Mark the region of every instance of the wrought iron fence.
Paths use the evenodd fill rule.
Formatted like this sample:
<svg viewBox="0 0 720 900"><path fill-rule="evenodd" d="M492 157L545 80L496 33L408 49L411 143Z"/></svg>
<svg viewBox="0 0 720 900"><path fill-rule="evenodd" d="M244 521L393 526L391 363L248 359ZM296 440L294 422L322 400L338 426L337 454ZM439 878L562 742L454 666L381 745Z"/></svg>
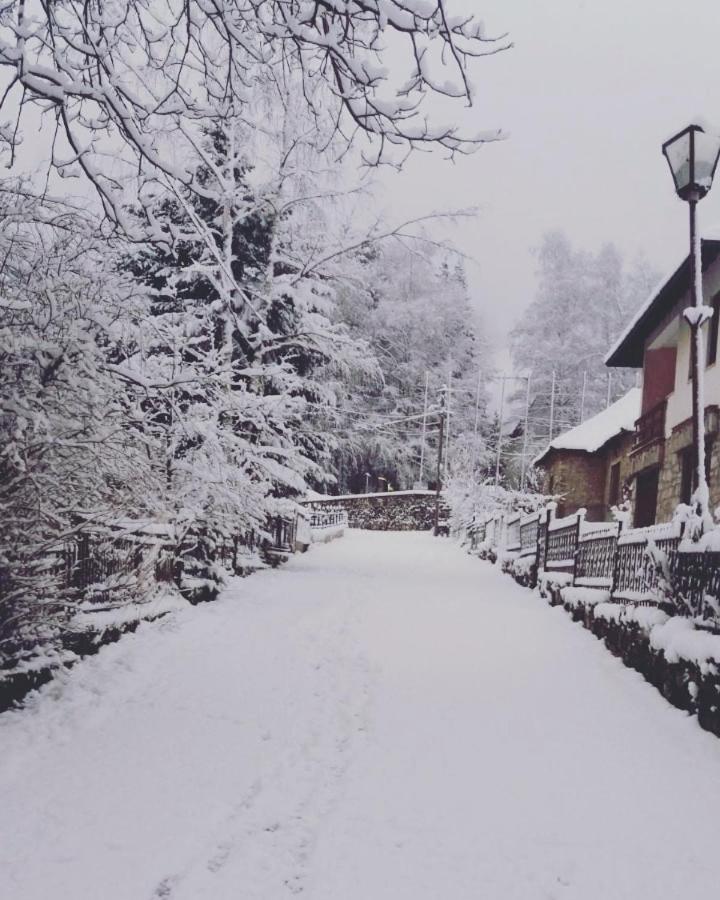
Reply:
<svg viewBox="0 0 720 900"><path fill-rule="evenodd" d="M547 527L546 547L544 557L544 569L550 570L574 572L575 558L578 542L580 517L576 516L558 520L551 520Z"/></svg>
<svg viewBox="0 0 720 900"><path fill-rule="evenodd" d="M613 584L615 557L617 550L617 542L620 528L619 523L583 523L578 540L573 584L580 586L611 589Z"/></svg>
<svg viewBox="0 0 720 900"><path fill-rule="evenodd" d="M613 599L630 601L647 604L664 600L670 602L672 576L677 567L678 550L682 537L683 525L678 521L625 531L618 537L612 592ZM654 554L648 552L650 542L658 552Z"/></svg>
<svg viewBox="0 0 720 900"><path fill-rule="evenodd" d="M674 570L672 574L672 587L683 612L706 619L720 619L720 552L712 550L698 551L679 550L674 561Z"/></svg>
<svg viewBox="0 0 720 900"><path fill-rule="evenodd" d="M310 526L314 529L320 529L341 526L347 526L348 522L348 512L339 508L327 508L313 508L310 517Z"/></svg>

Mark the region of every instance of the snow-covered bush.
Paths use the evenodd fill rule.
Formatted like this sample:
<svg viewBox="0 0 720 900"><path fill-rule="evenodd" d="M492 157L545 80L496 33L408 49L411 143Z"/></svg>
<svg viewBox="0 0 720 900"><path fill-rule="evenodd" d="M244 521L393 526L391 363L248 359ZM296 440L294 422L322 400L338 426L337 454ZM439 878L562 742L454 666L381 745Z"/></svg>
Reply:
<svg viewBox="0 0 720 900"><path fill-rule="evenodd" d="M538 571L537 580L537 585L540 596L547 599L553 604L557 604L561 602L561 589L562 589L572 584L573 577L572 573L542 569Z"/></svg>
<svg viewBox="0 0 720 900"><path fill-rule="evenodd" d="M537 580L537 564L535 554L529 554L524 556L516 555L508 569L509 572L515 580L523 586L534 587Z"/></svg>
<svg viewBox="0 0 720 900"><path fill-rule="evenodd" d="M162 475L154 463L154 444L143 427L146 391L128 387L117 375L117 366L140 342L140 321L147 311L146 296L113 268L114 245L103 240L91 215L64 202L35 198L25 184L7 180L0 185L0 253L6 262L0 271L0 507L4 515L0 532L0 657L11 658L41 645L52 646L81 597L67 587L68 552L80 534L91 525L112 525L117 518L154 512L163 488Z"/></svg>

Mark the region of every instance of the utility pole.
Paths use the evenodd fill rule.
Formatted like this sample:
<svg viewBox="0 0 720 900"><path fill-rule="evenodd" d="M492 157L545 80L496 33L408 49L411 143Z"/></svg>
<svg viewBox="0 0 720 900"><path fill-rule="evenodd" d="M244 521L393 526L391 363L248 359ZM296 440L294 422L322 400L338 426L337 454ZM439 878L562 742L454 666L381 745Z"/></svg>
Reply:
<svg viewBox="0 0 720 900"><path fill-rule="evenodd" d="M556 375L553 369L552 376L550 411L549 434L549 441L551 442L553 438L554 424L554 413L555 393Z"/></svg>
<svg viewBox="0 0 720 900"><path fill-rule="evenodd" d="M426 369L425 378L424 407L422 423L422 435L421 448L420 469L419 478L421 485L424 481L424 468L426 439L427 417L428 401L429 379L429 373Z"/></svg>
<svg viewBox="0 0 720 900"><path fill-rule="evenodd" d="M528 439L529 419L530 397L530 374L527 374L527 380L525 410L523 437L523 443L521 465L521 490L525 490L526 466L526 459Z"/></svg>
<svg viewBox="0 0 720 900"><path fill-rule="evenodd" d="M478 439L479 423L479 412L482 381L482 370L478 370L478 374L475 404L474 431L474 465L477 464L479 453Z"/></svg>
<svg viewBox="0 0 720 900"><path fill-rule="evenodd" d="M365 472L365 494L369 493L369 483L370 477L371 477L369 472Z"/></svg>
<svg viewBox="0 0 720 900"><path fill-rule="evenodd" d="M439 521L440 499L442 484L442 461L445 417L445 408L440 412L439 427L438 449L437 460L436 483L435 511L434 512L434 535L438 537L439 527Z"/></svg>
<svg viewBox="0 0 720 900"><path fill-rule="evenodd" d="M449 359L448 366L447 393L445 420L445 430L446 434L445 438L446 448L445 455L444 474L446 480L447 478L450 458L451 444L450 416L451 408L452 374L452 363Z"/></svg>
<svg viewBox="0 0 720 900"><path fill-rule="evenodd" d="M477 438L479 427L479 410L481 393L482 379L482 370L479 370L478 375L476 391L475 409L474 426L474 437Z"/></svg>
<svg viewBox="0 0 720 900"><path fill-rule="evenodd" d="M496 454L495 487L497 487L499 483L502 437L503 426L504 422L504 401L506 376L502 376L501 399L500 403L499 422L497 441Z"/></svg>
<svg viewBox="0 0 720 900"><path fill-rule="evenodd" d="M586 392L587 372L588 371L584 370L583 375L583 383L581 397L580 424L584 421L584 413Z"/></svg>
<svg viewBox="0 0 720 900"><path fill-rule="evenodd" d="M612 375L611 370L608 370L607 394L606 408L610 406L611 398L611 393Z"/></svg>

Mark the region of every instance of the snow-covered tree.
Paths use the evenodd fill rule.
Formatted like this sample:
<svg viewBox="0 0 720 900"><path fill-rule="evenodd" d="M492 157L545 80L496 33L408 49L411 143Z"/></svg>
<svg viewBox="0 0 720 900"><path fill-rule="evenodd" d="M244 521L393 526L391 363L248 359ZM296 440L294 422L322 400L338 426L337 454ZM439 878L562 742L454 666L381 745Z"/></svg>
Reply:
<svg viewBox="0 0 720 900"><path fill-rule="evenodd" d="M641 256L627 265L614 244L604 245L596 254L576 249L563 233L553 232L545 235L538 252L537 293L511 333L511 347L515 371L530 375L530 405L529 450L531 455L550 439L550 425L554 436L602 409L634 385L635 373L608 370L603 363L604 356L637 307L646 297L658 277ZM520 420L524 415L525 390L515 397Z"/></svg>
<svg viewBox="0 0 720 900"><path fill-rule="evenodd" d="M456 126L433 121L430 98L441 95L455 105L474 102L474 61L509 47L506 36L490 36L478 14L452 9L448 0L239 0L167 0L127 0L121 3L87 0L46 3L39 0L9 0L0 14L0 65L8 75L0 106L10 116L0 132L12 156L19 145L18 112L29 104L54 117L52 165L63 177L81 170L96 186L108 215L122 220L127 180L171 180L203 195L204 189L195 176L198 168L198 128L222 106L241 116L253 99L254 77L259 67L273 71L278 78L288 66L300 75L303 101L322 129L328 121L345 141L359 140L364 157L371 163L416 146L438 146L451 154L466 151L500 136L496 131L461 132Z"/></svg>
<svg viewBox="0 0 720 900"><path fill-rule="evenodd" d="M379 361L383 376L382 383L365 381L348 385L344 406L348 410L343 441L337 464L344 489L364 490L368 472L374 485L380 475L395 486L409 487L418 480L422 448L422 417L427 382L429 406L423 476L425 481L435 481L438 420L450 383L450 459L455 448L474 441L478 460L482 458L485 431L486 383L482 382L476 420L478 373L482 369L489 375L487 348L476 312L472 309L461 260L446 248L440 247L421 234L413 240L404 234L372 247L359 265L359 276L368 289L360 292L350 289L342 295L340 313L354 333L366 338Z"/></svg>
<svg viewBox="0 0 720 900"><path fill-rule="evenodd" d="M63 594L63 544L88 526L107 525L124 515L154 512L158 492L152 468L153 448L143 427L144 414L139 392L124 390L116 372L119 363L133 350L139 338L139 324L147 310L144 295L113 269L113 247L98 237L97 221L64 202L35 198L25 184L5 181L0 186L0 398L0 614L0 656L52 640L77 598Z"/></svg>
<svg viewBox="0 0 720 900"><path fill-rule="evenodd" d="M295 512L290 499L303 493L308 479L321 482L331 449L321 413L336 403L335 380L345 367L370 367L366 349L333 320L332 254L324 247L325 260L315 258L326 221L328 199L313 181L313 165L297 166L294 157L307 149L295 122L281 112L275 123L268 110L260 146L246 120L219 113L197 146L205 161L195 175L204 195L181 189L161 196L143 209L165 240L148 245L128 259L127 266L152 292L152 337L147 343L144 363L177 387L156 396L155 428L166 447L168 490L175 504L174 518L182 534L203 535L205 570L213 569L211 544L220 545L227 534L248 529L262 530L269 515ZM208 570L197 586L207 587L213 575ZM273 141L267 142L268 131L277 126Z"/></svg>

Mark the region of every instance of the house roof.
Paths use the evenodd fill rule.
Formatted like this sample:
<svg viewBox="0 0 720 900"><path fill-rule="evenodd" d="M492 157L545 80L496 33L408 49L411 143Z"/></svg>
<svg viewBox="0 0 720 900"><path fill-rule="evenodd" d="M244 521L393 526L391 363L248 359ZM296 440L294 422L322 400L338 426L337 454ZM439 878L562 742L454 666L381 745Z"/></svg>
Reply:
<svg viewBox="0 0 720 900"><path fill-rule="evenodd" d="M533 465L543 461L552 450L566 450L593 453L599 450L613 438L623 432L632 432L641 409L641 389L633 388L622 397L604 410L573 428L559 435L551 441L543 452L533 460Z"/></svg>
<svg viewBox="0 0 720 900"><path fill-rule="evenodd" d="M648 336L662 321L688 288L690 278L689 271L689 257L685 256L655 288L609 351L604 359L607 366L630 367L643 367L644 342ZM720 233L702 240L702 267L704 271L715 261L720 253Z"/></svg>

